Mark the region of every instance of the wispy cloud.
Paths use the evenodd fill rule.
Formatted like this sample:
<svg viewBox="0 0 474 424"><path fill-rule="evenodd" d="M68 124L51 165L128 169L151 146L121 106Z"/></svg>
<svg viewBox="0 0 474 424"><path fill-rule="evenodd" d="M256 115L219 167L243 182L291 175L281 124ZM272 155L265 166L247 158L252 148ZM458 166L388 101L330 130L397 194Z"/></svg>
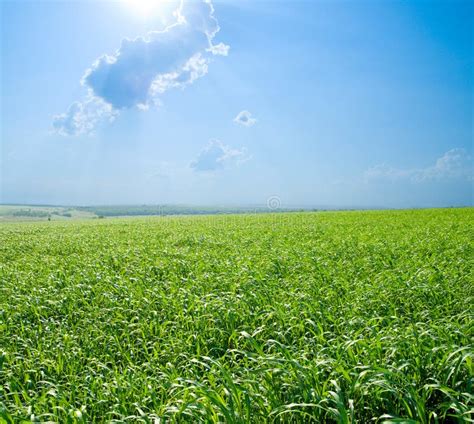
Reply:
<svg viewBox="0 0 474 424"><path fill-rule="evenodd" d="M235 117L233 121L238 124L241 125L249 127L254 125L257 121L257 119L253 118L251 113L247 110L243 110Z"/></svg>
<svg viewBox="0 0 474 424"><path fill-rule="evenodd" d="M473 168L472 159L465 149L455 148L450 150L436 160L434 164L425 168L420 168L404 169L391 167L385 164L377 165L369 169L365 172L364 177L367 182L382 180L396 181L401 180L406 180L414 182L421 182L437 180L454 179L467 179L472 181L473 177Z"/></svg>
<svg viewBox="0 0 474 424"><path fill-rule="evenodd" d="M231 165L238 165L250 159L245 148L239 149L234 149L218 140L211 140L194 161L189 165L193 170L198 172L215 171Z"/></svg>
<svg viewBox="0 0 474 424"><path fill-rule="evenodd" d="M157 97L172 88L184 88L206 74L213 56L218 55L227 56L230 47L222 43L214 44L214 39L220 28L214 14L214 9L211 0L191 1L182 1L174 14L176 22L160 31L153 31L140 38L122 40L120 47L115 53L104 55L97 59L86 72L80 83L89 91L85 101L73 103L66 113L55 117L53 125L56 131L62 134L71 135L91 132L99 122L117 115L120 110L137 107L143 110L157 103Z"/></svg>
<svg viewBox="0 0 474 424"><path fill-rule="evenodd" d="M171 175L172 177L173 172L176 168L176 166L174 166L168 162L164 161L161 161L155 166L153 171L148 174L148 179L164 179L162 180L169 179Z"/></svg>

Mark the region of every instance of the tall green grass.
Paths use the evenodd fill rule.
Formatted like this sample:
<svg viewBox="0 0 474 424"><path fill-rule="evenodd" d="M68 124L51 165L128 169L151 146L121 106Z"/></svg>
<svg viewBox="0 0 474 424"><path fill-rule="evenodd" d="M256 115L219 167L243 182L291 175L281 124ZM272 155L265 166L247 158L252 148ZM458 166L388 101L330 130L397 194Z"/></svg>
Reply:
<svg viewBox="0 0 474 424"><path fill-rule="evenodd" d="M473 261L474 209L449 210L353 212L134 219L74 222L3 224L0 228L0 423L28 421L72 423L87 422L194 422L261 423L338 422L342 423L393 422L416 423L473 422Z"/></svg>

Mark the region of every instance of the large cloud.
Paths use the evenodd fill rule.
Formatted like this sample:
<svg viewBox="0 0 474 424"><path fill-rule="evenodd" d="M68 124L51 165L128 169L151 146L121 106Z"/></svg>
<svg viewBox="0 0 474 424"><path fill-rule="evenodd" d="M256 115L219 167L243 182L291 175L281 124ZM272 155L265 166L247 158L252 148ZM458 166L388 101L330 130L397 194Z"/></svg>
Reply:
<svg viewBox="0 0 474 424"><path fill-rule="evenodd" d="M211 140L205 148L201 151L196 160L193 161L190 165L193 170L198 172L215 171L223 168L232 164L239 164L251 159L247 154L246 149L234 149L218 140Z"/></svg>
<svg viewBox="0 0 474 424"><path fill-rule="evenodd" d="M74 103L66 113L55 117L54 126L58 132L70 135L89 132L104 118L103 102L116 113L121 110L134 107L145 108L155 103L157 96L172 88L184 88L207 73L212 56L217 55L227 55L229 47L222 43L214 44L214 39L219 30L218 23L214 15L214 9L210 0L192 1L182 1L175 13L176 22L160 31L149 32L146 36L133 39L124 39L119 49L114 54L101 56L86 72L81 83L89 90L88 101ZM80 108L88 107L90 120L87 124L76 126L67 124L76 121ZM93 114L93 105L97 105L97 114Z"/></svg>
<svg viewBox="0 0 474 424"><path fill-rule="evenodd" d="M423 168L404 169L396 168L384 164L372 167L365 172L365 177L366 181L383 180L389 180L393 181L400 180L408 180L414 182L421 182L437 180L454 179L463 179L472 180L473 176L472 159L465 149L459 148L455 148L446 152L444 155L437 159L434 165Z"/></svg>

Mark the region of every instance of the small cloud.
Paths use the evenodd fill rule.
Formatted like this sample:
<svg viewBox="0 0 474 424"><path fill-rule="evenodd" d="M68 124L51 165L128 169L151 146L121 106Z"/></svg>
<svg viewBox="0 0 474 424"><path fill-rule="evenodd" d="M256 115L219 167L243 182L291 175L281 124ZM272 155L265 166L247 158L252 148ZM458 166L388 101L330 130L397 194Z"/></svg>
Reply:
<svg viewBox="0 0 474 424"><path fill-rule="evenodd" d="M226 166L234 164L238 165L250 159L245 148L240 149L234 149L218 140L211 140L205 148L201 151L196 160L195 160L189 165L193 170L199 172L214 171L225 168Z"/></svg>
<svg viewBox="0 0 474 424"><path fill-rule="evenodd" d="M90 97L83 102L74 102L65 113L57 115L53 117L53 129L58 133L65 136L72 136L84 134L90 134L97 125L101 122L112 122L118 114L110 105L99 99L94 97Z"/></svg>
<svg viewBox="0 0 474 424"><path fill-rule="evenodd" d="M437 159L434 165L423 168L401 169L392 167L385 164L377 165L367 170L364 175L366 181L386 180L391 181L407 180L413 182L424 182L436 180L457 179L465 179L472 180L473 176L472 159L465 149L459 148L454 148L445 153L444 155Z"/></svg>
<svg viewBox="0 0 474 424"><path fill-rule="evenodd" d="M175 22L162 30L151 31L142 37L134 39L123 39L119 48L112 54L105 54L98 58L85 73L81 82L95 102L104 102L116 117L121 110L132 108L145 110L151 105L159 104L158 96L173 88L184 88L207 74L209 65L214 55L226 56L230 47L222 43L214 44L214 39L219 30L218 22L214 15L214 9L211 0L183 0L174 14ZM82 113L83 108L89 108L90 98L86 101L74 103L65 114L54 116L54 126L59 133L71 135L90 132L103 118L104 114Z"/></svg>
<svg viewBox="0 0 474 424"><path fill-rule="evenodd" d="M249 127L253 125L257 122L257 119L253 118L251 113L247 110L243 110L234 118L234 122L241 125Z"/></svg>

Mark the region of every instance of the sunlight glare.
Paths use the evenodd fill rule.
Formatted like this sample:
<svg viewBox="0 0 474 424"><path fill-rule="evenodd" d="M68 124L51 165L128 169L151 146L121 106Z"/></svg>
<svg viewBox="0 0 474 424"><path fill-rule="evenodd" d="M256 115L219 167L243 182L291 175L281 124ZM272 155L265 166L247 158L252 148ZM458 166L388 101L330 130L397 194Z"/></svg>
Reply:
<svg viewBox="0 0 474 424"><path fill-rule="evenodd" d="M126 0L127 3L131 8L134 12L141 16L146 17L156 12L161 6L162 0Z"/></svg>

